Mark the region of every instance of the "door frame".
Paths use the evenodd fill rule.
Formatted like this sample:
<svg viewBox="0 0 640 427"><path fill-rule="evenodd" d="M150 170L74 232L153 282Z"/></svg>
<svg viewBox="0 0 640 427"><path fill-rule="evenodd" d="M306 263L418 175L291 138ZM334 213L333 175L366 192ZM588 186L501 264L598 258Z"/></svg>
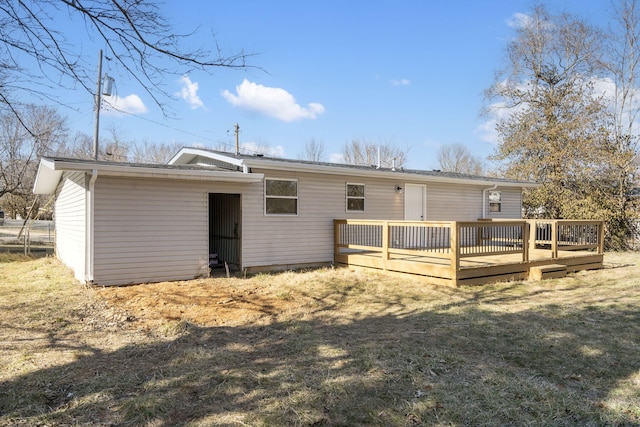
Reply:
<svg viewBox="0 0 640 427"><path fill-rule="evenodd" d="M405 183L404 187L405 191L404 204L404 220L408 220L408 212L410 212L409 207L415 207L415 202L413 198L407 197L410 191L416 191L416 190L421 192L421 209L422 214L419 220L426 221L427 219L427 186L424 184L419 184ZM412 202L414 203L412 206Z"/></svg>
<svg viewBox="0 0 640 427"><path fill-rule="evenodd" d="M208 192L208 237L209 257L214 253L221 257L216 261L227 262L230 267L234 269L241 269L242 265L242 193L235 193ZM221 239L220 247L215 251L213 238ZM222 232L224 235L216 235L215 232ZM218 204L215 210L212 204ZM210 266L212 261L210 257Z"/></svg>

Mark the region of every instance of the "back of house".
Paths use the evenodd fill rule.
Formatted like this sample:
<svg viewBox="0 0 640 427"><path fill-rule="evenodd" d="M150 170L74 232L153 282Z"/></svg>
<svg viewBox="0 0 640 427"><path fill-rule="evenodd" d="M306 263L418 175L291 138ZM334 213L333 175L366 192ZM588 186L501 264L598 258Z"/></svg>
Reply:
<svg viewBox="0 0 640 427"><path fill-rule="evenodd" d="M103 285L113 285L187 279L208 275L211 267L224 266L245 271L279 270L331 264L333 260L333 219L370 219L430 221L471 221L479 219L516 219L522 216L522 189L536 185L531 183L432 171L389 169L240 155L193 148L182 148L166 166L54 158L42 158L34 192L53 196L57 256L73 269L79 281Z"/></svg>

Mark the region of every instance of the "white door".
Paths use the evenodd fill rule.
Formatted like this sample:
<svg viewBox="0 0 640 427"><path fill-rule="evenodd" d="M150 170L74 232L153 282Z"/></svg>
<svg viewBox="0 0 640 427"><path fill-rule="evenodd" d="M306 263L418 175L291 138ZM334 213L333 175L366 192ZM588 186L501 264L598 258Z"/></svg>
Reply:
<svg viewBox="0 0 640 427"><path fill-rule="evenodd" d="M405 184L405 221L422 221L426 220L426 185L410 184Z"/></svg>
<svg viewBox="0 0 640 427"><path fill-rule="evenodd" d="M405 221L422 221L426 220L426 186L414 184L405 184ZM400 247L407 249L417 249L423 247L426 241L425 228L416 226L407 226L402 227L403 231L399 236L402 240Z"/></svg>

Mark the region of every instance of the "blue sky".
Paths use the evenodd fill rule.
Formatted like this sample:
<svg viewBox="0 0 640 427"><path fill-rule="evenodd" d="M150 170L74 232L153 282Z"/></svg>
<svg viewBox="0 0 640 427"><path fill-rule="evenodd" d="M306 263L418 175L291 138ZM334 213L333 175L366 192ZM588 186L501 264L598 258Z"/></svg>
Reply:
<svg viewBox="0 0 640 427"><path fill-rule="evenodd" d="M355 139L409 148L408 168L437 169L436 152L440 146L458 143L463 144L475 155L483 158L493 152L495 144L486 128L487 119L480 116L484 90L491 85L495 71L502 65L506 43L514 33L510 23L518 13L528 13L535 3L521 0L379 1L194 1L168 1L163 7L164 13L181 33L200 27L191 41L194 47L211 47L213 31L220 47L229 53L241 50L255 53L248 62L262 69L237 70L219 69L212 73L197 72L184 76L166 75L165 88L176 97L168 101L173 120L163 117L161 110L133 79L108 60L102 70L115 78L119 105L133 113L124 115L102 110L100 130L103 139L109 138L110 129L115 129L122 139L139 143L143 141L212 147L227 143L231 150L235 146L234 124L239 123L241 145L267 153L289 158L300 157L307 142L314 140L324 145L324 161L338 161L343 145ZM72 130L93 134L93 99L79 88L64 94L74 108L60 111L68 117ZM546 3L552 12L569 11L599 25L606 25L609 1L558 0ZM87 62L97 63L98 49L104 47L85 39L82 48Z"/></svg>

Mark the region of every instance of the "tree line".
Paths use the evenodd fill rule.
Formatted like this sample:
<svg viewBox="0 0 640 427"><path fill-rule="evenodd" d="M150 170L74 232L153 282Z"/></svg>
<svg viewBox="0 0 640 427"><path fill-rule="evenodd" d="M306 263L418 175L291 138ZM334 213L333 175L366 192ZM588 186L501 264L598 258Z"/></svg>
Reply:
<svg viewBox="0 0 640 427"><path fill-rule="evenodd" d="M32 217L47 218L51 213L46 201L33 194L33 187L40 158L44 156L83 159L89 160L94 159L93 140L90 135L80 132L70 135L66 117L51 107L30 105L21 110L19 118L14 112L0 112L0 208L9 218L23 218ZM141 143L125 140L119 135L116 129L112 128L109 136L103 139L103 145L98 152L98 159L119 162L152 163L160 164L168 162L181 146L177 143L173 144L153 143L145 140Z"/></svg>

